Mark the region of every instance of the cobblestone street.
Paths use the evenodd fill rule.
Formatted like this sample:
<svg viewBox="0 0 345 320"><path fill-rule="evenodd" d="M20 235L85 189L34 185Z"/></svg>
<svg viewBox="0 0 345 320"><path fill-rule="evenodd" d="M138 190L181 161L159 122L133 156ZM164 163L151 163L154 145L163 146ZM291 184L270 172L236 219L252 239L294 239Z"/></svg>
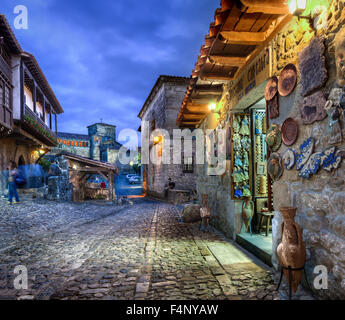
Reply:
<svg viewBox="0 0 345 320"><path fill-rule="evenodd" d="M84 203L80 204L25 200L19 205L7 206L4 199L0 199L0 299L228 299L232 300L247 299L279 299L270 271L257 265L235 245L213 232L207 233L199 232L197 223L191 225L179 223L179 215L176 207L163 203L145 200L135 200L134 205L115 206L104 203ZM18 265L25 265L28 270L28 290L18 290L13 289L14 269Z"/></svg>

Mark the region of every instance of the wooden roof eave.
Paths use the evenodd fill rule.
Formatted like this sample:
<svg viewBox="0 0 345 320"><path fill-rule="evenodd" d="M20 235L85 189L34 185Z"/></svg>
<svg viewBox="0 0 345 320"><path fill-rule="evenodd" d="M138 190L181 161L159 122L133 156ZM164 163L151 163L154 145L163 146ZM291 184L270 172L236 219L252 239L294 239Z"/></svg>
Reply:
<svg viewBox="0 0 345 320"><path fill-rule="evenodd" d="M222 25L220 26L215 23L211 23L209 35L205 39L205 45L201 47L202 50L195 68L193 72L194 84L191 89L187 92L178 117L177 122L181 123L183 115L186 111L189 104L193 102L192 95L195 90L196 84L199 79L209 81L215 80L218 81L227 81L236 80L243 70L274 37L292 17L285 0L278 0L274 2L266 0L241 0L242 7L235 6L234 1L228 0L222 0L222 8L228 11L222 13ZM263 32L237 31L233 30L241 18L244 13L257 13L274 15L265 22L262 18L261 23L256 29L259 31L262 27ZM226 54L223 55L214 53L217 41L221 41L227 44L244 45L254 46L256 47L247 57L239 57ZM209 62L221 66L233 66L232 71L228 67L226 72L205 72L205 67ZM199 63L200 57L207 58L205 63ZM221 12L217 9L216 14ZM233 29L226 29L232 26ZM218 32L215 36L215 29ZM255 15L258 19L259 15ZM231 16L233 14L238 16ZM257 23L258 20L253 23ZM268 24L267 28L265 24Z"/></svg>

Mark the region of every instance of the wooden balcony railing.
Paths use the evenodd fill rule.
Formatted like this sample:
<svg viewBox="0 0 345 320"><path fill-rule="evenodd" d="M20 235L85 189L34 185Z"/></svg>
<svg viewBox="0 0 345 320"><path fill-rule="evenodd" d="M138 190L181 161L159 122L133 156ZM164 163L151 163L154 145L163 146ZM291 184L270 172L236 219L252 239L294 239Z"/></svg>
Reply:
<svg viewBox="0 0 345 320"><path fill-rule="evenodd" d="M11 81L12 77L11 68L10 66L0 54L0 71L6 76L9 81Z"/></svg>
<svg viewBox="0 0 345 320"><path fill-rule="evenodd" d="M25 110L24 117L27 116L35 121L35 122L41 126L41 128L45 130L51 137L55 139L56 137L56 135L54 131L52 131L40 117L26 105L25 106Z"/></svg>

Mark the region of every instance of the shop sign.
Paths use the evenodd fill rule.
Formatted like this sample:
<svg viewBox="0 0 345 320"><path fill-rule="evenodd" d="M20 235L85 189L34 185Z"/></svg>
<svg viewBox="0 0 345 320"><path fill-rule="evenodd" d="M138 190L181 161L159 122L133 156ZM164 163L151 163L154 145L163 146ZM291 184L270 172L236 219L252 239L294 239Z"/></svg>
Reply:
<svg viewBox="0 0 345 320"><path fill-rule="evenodd" d="M270 64L271 60L270 51L268 47L267 49L263 50L259 56L247 67L243 71L230 92L231 100L231 107L235 106L238 102L252 90L270 77Z"/></svg>

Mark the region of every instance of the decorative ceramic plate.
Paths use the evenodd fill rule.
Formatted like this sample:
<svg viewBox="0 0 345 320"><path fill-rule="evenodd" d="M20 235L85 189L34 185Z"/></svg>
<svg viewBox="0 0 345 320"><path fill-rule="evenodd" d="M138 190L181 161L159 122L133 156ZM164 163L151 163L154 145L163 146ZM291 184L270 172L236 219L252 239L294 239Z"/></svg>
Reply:
<svg viewBox="0 0 345 320"><path fill-rule="evenodd" d="M269 79L265 89L265 98L267 101L272 100L275 95L277 94L278 88L278 78L275 76L273 76L273 77Z"/></svg>
<svg viewBox="0 0 345 320"><path fill-rule="evenodd" d="M303 167L299 174L299 176L303 178L308 179L319 171L321 164L321 158L323 153L321 152L317 152L313 154L312 154L308 161Z"/></svg>
<svg viewBox="0 0 345 320"><path fill-rule="evenodd" d="M321 156L321 164L323 169L329 172L330 172L339 168L341 164L342 160L342 156L337 154L337 148L335 147L330 147L325 150L324 151Z"/></svg>
<svg viewBox="0 0 345 320"><path fill-rule="evenodd" d="M283 69L279 78L278 85L278 91L281 96L287 96L294 90L297 80L297 71L296 66L292 64L288 64Z"/></svg>
<svg viewBox="0 0 345 320"><path fill-rule="evenodd" d="M272 124L270 128L267 133L266 139L265 139L270 150L270 151L274 152L278 150L280 148L282 140L281 133L281 132L279 128L276 124Z"/></svg>
<svg viewBox="0 0 345 320"><path fill-rule="evenodd" d="M285 152L282 158L284 166L287 170L291 170L295 164L295 151L290 148L288 148Z"/></svg>
<svg viewBox="0 0 345 320"><path fill-rule="evenodd" d="M297 153L296 156L296 169L300 171L307 162L313 152L315 142L314 138L311 137L306 140L300 145L300 153Z"/></svg>
<svg viewBox="0 0 345 320"><path fill-rule="evenodd" d="M296 141L298 136L298 126L295 120L291 118L287 118L284 122L281 128L282 140L285 145L289 146L293 145Z"/></svg>
<svg viewBox="0 0 345 320"><path fill-rule="evenodd" d="M269 117L270 119L274 119L278 117L279 115L279 102L277 94L272 100L266 101L267 107L267 109L269 113Z"/></svg>
<svg viewBox="0 0 345 320"><path fill-rule="evenodd" d="M280 157L278 153L272 153L268 161L268 163L267 170L273 182L279 180L283 173L282 159Z"/></svg>

